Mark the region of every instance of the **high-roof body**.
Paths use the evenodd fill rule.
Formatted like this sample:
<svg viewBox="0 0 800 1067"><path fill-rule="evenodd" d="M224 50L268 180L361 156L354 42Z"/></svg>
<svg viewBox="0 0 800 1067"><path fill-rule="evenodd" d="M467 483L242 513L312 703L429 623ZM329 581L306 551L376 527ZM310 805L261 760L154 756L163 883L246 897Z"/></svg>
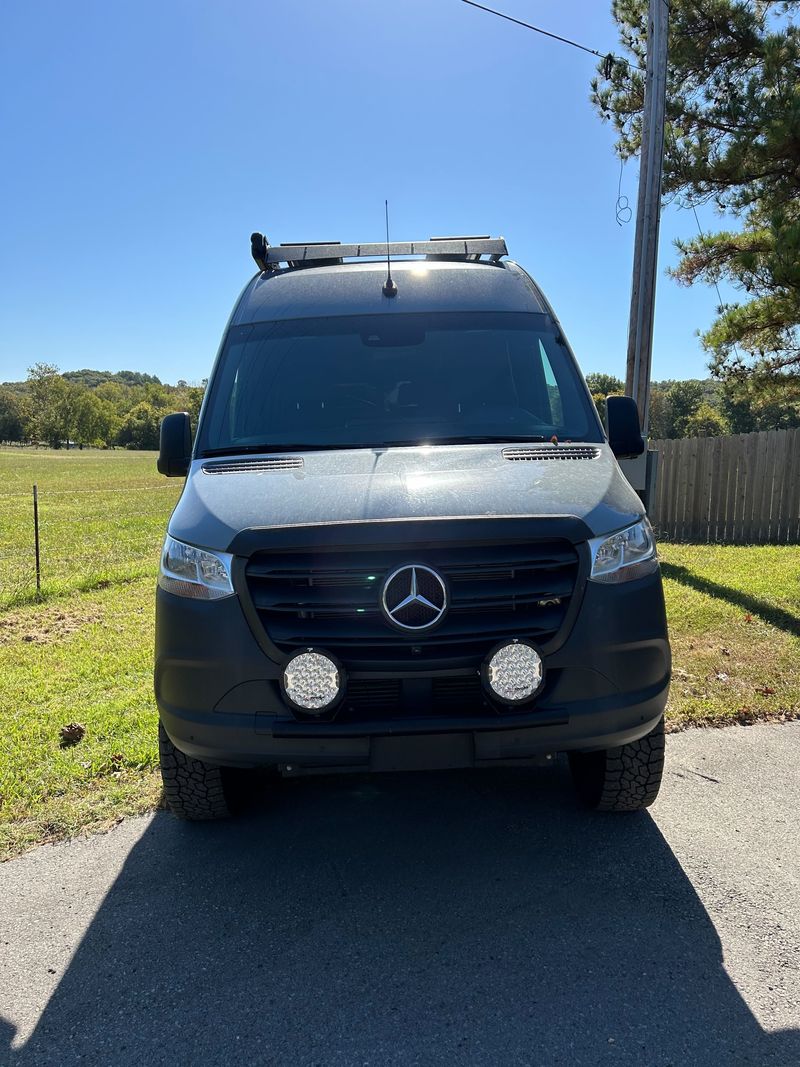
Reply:
<svg viewBox="0 0 800 1067"><path fill-rule="evenodd" d="M548 304L529 276L516 263L500 260L505 251L504 239L464 238L390 244L391 272L398 291L390 298L383 292L387 274L387 260L374 258L385 245L300 245L271 247L265 242L257 254L254 235L254 259L265 268L246 288L235 311L231 325L319 316L365 314L400 314L414 312L482 311L503 312L551 312ZM412 255L425 258L396 258ZM355 262L343 261L352 256Z"/></svg>

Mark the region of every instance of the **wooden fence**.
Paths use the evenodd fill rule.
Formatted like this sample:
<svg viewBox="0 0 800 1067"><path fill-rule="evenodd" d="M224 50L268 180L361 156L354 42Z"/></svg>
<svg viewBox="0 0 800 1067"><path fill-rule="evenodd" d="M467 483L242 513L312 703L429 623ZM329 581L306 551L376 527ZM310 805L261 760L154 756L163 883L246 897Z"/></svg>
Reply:
<svg viewBox="0 0 800 1067"><path fill-rule="evenodd" d="M671 540L741 544L800 542L800 429L761 432L723 437L655 441L648 446L660 452L658 478L655 501L650 507L650 517L660 537Z"/></svg>

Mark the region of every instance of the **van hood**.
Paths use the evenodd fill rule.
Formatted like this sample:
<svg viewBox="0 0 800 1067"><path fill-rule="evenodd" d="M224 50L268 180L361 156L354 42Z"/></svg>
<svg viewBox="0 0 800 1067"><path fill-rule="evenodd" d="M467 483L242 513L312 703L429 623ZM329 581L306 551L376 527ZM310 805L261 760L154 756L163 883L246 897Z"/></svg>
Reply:
<svg viewBox="0 0 800 1067"><path fill-rule="evenodd" d="M576 452L566 457L523 460L506 458L504 451L533 448L540 452L553 446L495 444L455 445L283 453L193 461L184 489L169 523L171 536L194 545L228 552L235 537L246 530L338 523L415 519L572 516L582 520L595 536L615 531L640 519L644 511L641 502L623 475L607 444L571 446ZM262 469L273 462L297 464L284 469ZM575 458L577 451L589 448L591 458ZM554 448L552 454L568 452L568 445Z"/></svg>

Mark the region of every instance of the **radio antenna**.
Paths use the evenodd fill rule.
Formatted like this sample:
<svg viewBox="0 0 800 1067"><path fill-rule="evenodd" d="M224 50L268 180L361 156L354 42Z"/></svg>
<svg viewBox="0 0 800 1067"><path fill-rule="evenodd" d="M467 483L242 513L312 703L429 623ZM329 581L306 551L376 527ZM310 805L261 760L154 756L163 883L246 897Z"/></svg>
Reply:
<svg viewBox="0 0 800 1067"><path fill-rule="evenodd" d="M387 263L387 279L382 288L383 296L390 297L395 297L397 294L397 286L392 278L391 271L391 266L389 233L388 198L385 202L386 245Z"/></svg>

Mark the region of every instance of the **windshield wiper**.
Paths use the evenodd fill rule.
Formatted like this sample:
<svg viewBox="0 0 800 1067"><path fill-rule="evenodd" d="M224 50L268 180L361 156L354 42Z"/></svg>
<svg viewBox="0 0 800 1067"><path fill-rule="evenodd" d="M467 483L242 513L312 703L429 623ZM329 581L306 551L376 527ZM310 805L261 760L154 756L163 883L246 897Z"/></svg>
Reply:
<svg viewBox="0 0 800 1067"><path fill-rule="evenodd" d="M412 441L386 441L381 447L415 446L456 444L523 442L534 443L543 442L549 439L540 435L502 434L493 434L489 435L459 435L425 438Z"/></svg>
<svg viewBox="0 0 800 1067"><path fill-rule="evenodd" d="M264 454L291 452L326 451L336 449L348 449L370 446L354 444L271 444L266 443L255 445L244 445L207 449L202 450L199 454L201 458L238 455L255 453Z"/></svg>
<svg viewBox="0 0 800 1067"><path fill-rule="evenodd" d="M420 447L438 445L496 443L516 442L539 443L550 439L540 435L500 434L490 435L457 435L441 437L389 440L380 442L368 442L297 444L246 444L201 450L199 454L203 458L258 453L262 454L271 453L369 449L381 449L395 447Z"/></svg>

